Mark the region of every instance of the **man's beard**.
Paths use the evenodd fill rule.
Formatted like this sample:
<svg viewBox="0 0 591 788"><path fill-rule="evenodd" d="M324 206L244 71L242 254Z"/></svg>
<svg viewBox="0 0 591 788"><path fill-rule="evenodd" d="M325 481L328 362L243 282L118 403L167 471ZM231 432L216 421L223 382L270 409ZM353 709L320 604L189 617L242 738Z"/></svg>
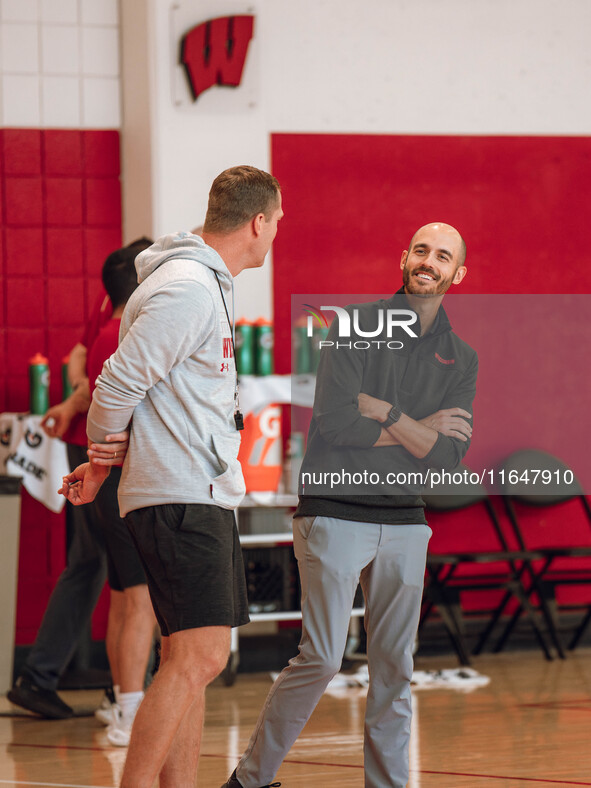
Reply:
<svg viewBox="0 0 591 788"><path fill-rule="evenodd" d="M441 277L438 278L434 271L420 266L411 272L406 265L403 269L403 284L406 292L414 296L426 298L445 294L451 285L454 274L448 279ZM435 286L433 290L428 292L418 284L415 289L414 275L423 272L433 277L433 283Z"/></svg>

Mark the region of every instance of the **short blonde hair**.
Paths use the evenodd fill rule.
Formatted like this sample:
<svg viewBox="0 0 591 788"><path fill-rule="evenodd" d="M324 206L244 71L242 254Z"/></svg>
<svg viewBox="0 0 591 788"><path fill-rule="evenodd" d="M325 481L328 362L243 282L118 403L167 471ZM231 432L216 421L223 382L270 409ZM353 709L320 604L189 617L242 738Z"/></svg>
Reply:
<svg viewBox="0 0 591 788"><path fill-rule="evenodd" d="M225 170L216 177L210 189L208 207L203 229L204 233L229 233L239 228L262 212L268 221L279 205L280 186L276 178L266 172L246 164Z"/></svg>

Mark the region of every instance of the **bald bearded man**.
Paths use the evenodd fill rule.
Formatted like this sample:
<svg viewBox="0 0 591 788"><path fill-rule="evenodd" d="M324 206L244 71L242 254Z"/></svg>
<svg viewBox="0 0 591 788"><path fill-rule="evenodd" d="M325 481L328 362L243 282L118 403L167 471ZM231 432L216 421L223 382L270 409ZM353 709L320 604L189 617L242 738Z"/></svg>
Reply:
<svg viewBox="0 0 591 788"><path fill-rule="evenodd" d="M419 485L405 484L403 480L432 468L451 470L463 459L472 435L471 415L478 365L476 352L454 334L441 302L450 285L459 285L466 274L466 246L457 229L439 221L419 228L401 258L403 286L391 299L346 307L357 340L338 333L343 313L334 322L320 357L313 414L300 479L305 484L294 519L294 549L298 562L302 591L302 636L298 654L274 682L242 760L222 788L266 788L270 782L313 711L324 690L341 665L355 593L360 581L364 593L369 681L365 720L364 763L366 788L402 788L408 782L411 702L412 651L418 625L430 528L426 523ZM341 469L349 474L338 487L326 483L326 472ZM388 333L393 325L380 311L409 325L394 336ZM350 477L379 478L377 484L351 484ZM383 486L387 472L396 474L397 484Z"/></svg>

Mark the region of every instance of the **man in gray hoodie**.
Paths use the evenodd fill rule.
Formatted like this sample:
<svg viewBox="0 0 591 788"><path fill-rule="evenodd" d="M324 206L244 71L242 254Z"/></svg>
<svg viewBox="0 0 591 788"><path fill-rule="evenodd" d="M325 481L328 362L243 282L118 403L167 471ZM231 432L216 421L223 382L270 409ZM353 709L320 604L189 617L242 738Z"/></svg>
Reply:
<svg viewBox="0 0 591 788"><path fill-rule="evenodd" d="M90 441L103 441L106 434L122 431L132 423L129 450L124 462L119 490L120 508L140 553L163 637L161 667L136 715L121 788L150 788L158 776L161 788L184 788L195 784L203 719L205 687L224 669L230 651L230 628L248 622L244 572L233 511L244 495L244 483L237 458L241 417L238 406L232 330L228 304L234 277L244 269L261 266L275 236L282 213L280 186L274 177L255 168L244 166L223 171L212 184L202 238L182 232L163 237L136 258L139 286L129 300L122 318L118 350L104 365L89 409L87 430ZM64 479L63 492L74 505L92 501L109 469L85 463Z"/></svg>

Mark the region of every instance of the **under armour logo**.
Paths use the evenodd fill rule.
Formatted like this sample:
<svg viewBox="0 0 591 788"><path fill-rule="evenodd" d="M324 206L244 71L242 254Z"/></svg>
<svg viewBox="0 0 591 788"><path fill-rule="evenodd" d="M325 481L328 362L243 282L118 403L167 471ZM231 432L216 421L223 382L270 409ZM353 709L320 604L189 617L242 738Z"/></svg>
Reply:
<svg viewBox="0 0 591 788"><path fill-rule="evenodd" d="M181 48L181 59L187 71L191 89L195 100L205 91L214 85L239 86L250 41L253 35L254 17L249 15L217 18L203 23L191 29L183 38Z"/></svg>
<svg viewBox="0 0 591 788"><path fill-rule="evenodd" d="M222 363L221 365L220 372L228 372L229 370L229 364L227 363Z"/></svg>

